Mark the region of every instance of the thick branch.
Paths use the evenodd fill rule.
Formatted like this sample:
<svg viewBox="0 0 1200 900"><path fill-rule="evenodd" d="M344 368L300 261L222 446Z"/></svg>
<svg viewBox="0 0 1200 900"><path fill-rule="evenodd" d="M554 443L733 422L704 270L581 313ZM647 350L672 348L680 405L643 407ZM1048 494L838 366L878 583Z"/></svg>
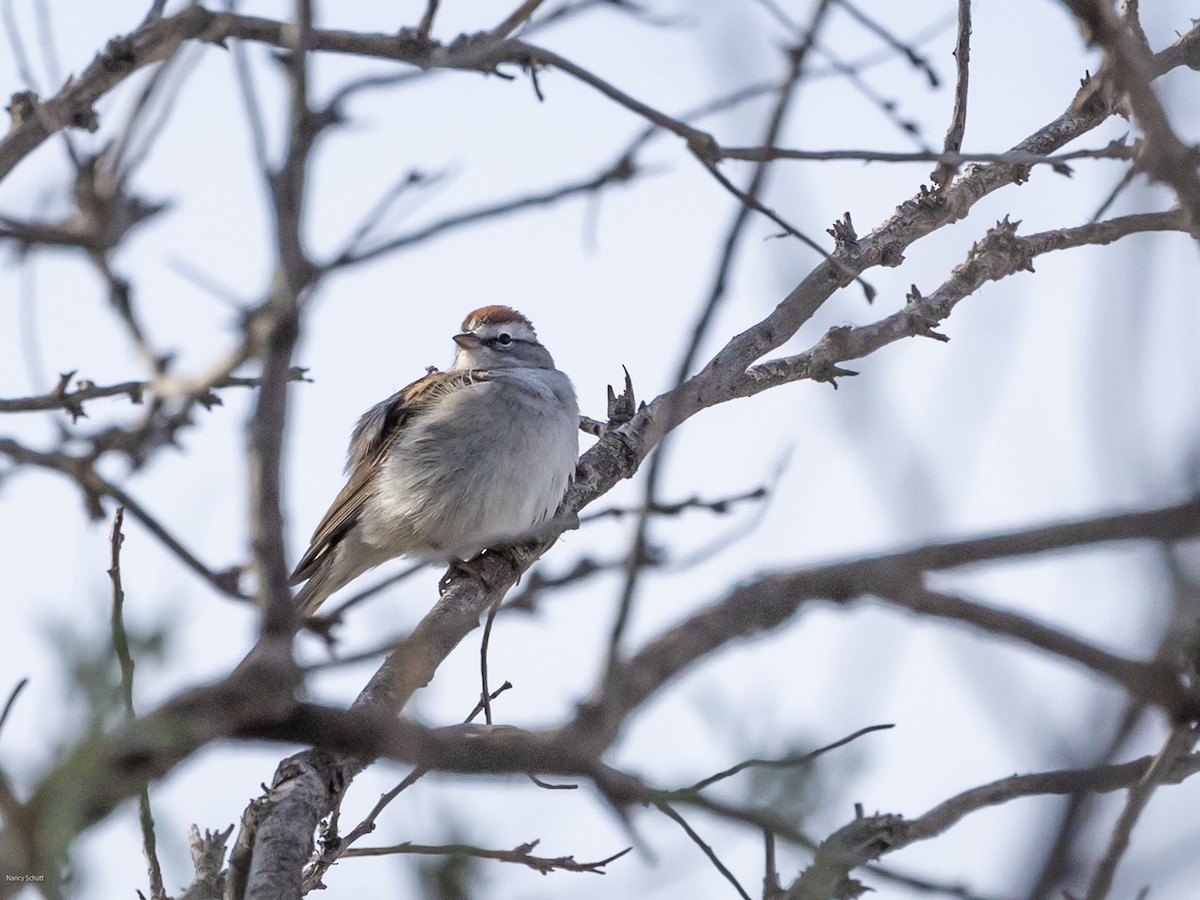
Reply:
<svg viewBox="0 0 1200 900"><path fill-rule="evenodd" d="M603 691L583 705L576 720L564 729L598 751L613 742L628 716L675 676L705 656L735 640L776 628L813 599L845 603L868 595L893 595L919 582L922 572L1118 540L1174 540L1200 533L1200 499L1181 504L1147 512L1104 517L943 544L763 577L739 587L724 599L704 609L650 643L630 659L618 663ZM1136 694L1179 711L1196 707L1196 701L1183 693L1171 670L1158 663L1147 663L1113 656L1025 618L973 604L964 606L942 603L935 613L1050 650L1117 680Z"/></svg>

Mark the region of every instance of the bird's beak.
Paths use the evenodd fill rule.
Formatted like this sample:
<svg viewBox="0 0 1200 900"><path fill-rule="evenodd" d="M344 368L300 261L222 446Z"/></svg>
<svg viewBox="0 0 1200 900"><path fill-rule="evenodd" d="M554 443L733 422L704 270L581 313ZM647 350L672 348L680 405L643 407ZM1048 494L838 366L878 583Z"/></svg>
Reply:
<svg viewBox="0 0 1200 900"><path fill-rule="evenodd" d="M461 333L453 337L454 342L461 348L465 350L474 350L479 349L482 345L482 341L475 335L471 333Z"/></svg>

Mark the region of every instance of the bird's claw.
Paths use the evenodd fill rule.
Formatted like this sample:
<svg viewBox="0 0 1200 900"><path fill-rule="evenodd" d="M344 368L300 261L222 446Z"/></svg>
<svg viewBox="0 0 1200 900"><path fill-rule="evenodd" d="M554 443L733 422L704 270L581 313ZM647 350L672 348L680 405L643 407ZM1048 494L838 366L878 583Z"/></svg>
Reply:
<svg viewBox="0 0 1200 900"><path fill-rule="evenodd" d="M624 376L624 386L620 395L616 394L612 386L608 386L608 398L607 411L609 428L614 428L628 423L638 410L631 378L628 369L623 366Z"/></svg>

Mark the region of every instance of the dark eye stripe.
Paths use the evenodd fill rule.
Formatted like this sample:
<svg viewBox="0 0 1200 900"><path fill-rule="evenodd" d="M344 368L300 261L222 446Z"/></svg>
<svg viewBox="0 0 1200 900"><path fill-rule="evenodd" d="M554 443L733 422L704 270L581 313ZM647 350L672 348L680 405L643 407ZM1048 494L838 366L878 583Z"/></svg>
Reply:
<svg viewBox="0 0 1200 900"><path fill-rule="evenodd" d="M502 334L495 337L480 339L483 344L491 348L510 349L519 345L531 346L536 345L536 341L519 338L506 334Z"/></svg>

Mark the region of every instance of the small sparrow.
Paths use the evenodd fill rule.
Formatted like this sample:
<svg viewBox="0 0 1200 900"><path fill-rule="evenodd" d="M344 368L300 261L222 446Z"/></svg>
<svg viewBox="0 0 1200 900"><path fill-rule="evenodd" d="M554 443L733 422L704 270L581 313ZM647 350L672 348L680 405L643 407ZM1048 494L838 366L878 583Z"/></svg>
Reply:
<svg viewBox="0 0 1200 900"><path fill-rule="evenodd" d="M362 573L396 556L406 556L429 562L466 561L493 544L520 537L555 513L573 476L577 459L579 414L574 389L568 377L558 370L527 317L507 306L487 306L470 313L453 339L458 347L450 371L433 371L365 412L351 436L346 467L348 480L317 528L291 579L293 584L304 582L296 597L304 615L310 615L330 595Z"/></svg>

